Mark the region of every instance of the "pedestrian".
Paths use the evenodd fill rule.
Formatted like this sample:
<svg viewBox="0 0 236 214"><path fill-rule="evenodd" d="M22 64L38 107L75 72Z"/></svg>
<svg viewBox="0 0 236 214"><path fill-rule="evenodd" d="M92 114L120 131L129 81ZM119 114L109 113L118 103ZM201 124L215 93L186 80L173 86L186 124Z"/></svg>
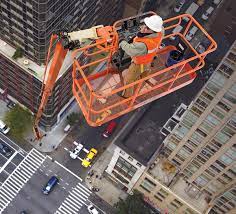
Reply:
<svg viewBox="0 0 236 214"><path fill-rule="evenodd" d="M163 21L161 17L157 15L152 15L152 16L144 18L144 25L142 25L140 31L134 39L132 43L130 43L121 39L119 46L125 53L131 57L132 61L130 65L126 74L124 74L124 84L126 85L136 81L137 80L146 76L150 73L151 69L151 65L158 49L160 47L162 39L164 35ZM118 94L124 98L127 98L133 95L134 93L135 86L126 89L120 94Z"/></svg>

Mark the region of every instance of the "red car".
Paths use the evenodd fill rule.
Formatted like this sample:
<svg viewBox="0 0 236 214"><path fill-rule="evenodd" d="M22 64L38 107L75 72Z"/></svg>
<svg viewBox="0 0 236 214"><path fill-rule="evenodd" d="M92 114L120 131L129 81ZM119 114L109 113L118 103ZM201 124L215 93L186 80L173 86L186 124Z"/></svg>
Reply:
<svg viewBox="0 0 236 214"><path fill-rule="evenodd" d="M114 121L111 121L108 125L106 129L103 133L103 135L102 133L103 137L107 138L112 134L115 129L117 125L118 124Z"/></svg>

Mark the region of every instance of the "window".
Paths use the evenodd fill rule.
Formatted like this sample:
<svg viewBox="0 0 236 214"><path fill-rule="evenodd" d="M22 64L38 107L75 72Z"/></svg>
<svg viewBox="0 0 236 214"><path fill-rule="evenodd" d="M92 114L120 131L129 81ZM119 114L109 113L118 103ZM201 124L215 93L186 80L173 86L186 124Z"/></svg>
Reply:
<svg viewBox="0 0 236 214"><path fill-rule="evenodd" d="M212 111L212 114L219 118L219 119L223 119L225 115L222 113L216 110L216 109L215 107Z"/></svg>
<svg viewBox="0 0 236 214"><path fill-rule="evenodd" d="M141 187L147 191L150 192L154 189L152 188L155 188L156 184L149 179L147 178L146 177L140 185L140 187Z"/></svg>
<svg viewBox="0 0 236 214"><path fill-rule="evenodd" d="M210 115L208 115L206 119L206 121L213 125L214 126L218 125L219 123L219 121L214 117Z"/></svg>
<svg viewBox="0 0 236 214"><path fill-rule="evenodd" d="M224 144L231 138L224 133L220 131L221 132L218 132L214 138L217 139L215 140L221 143Z"/></svg>
<svg viewBox="0 0 236 214"><path fill-rule="evenodd" d="M143 166L138 162L135 164L139 167Z"/></svg>
<svg viewBox="0 0 236 214"><path fill-rule="evenodd" d="M231 108L222 102L220 102L222 101L218 102L217 106L218 106L227 112L230 111Z"/></svg>
<svg viewBox="0 0 236 214"><path fill-rule="evenodd" d="M132 179L133 175L136 173L137 169L137 168L133 166L124 159L121 157L119 157L116 164L114 168L116 170L125 177L129 179L129 180Z"/></svg>
<svg viewBox="0 0 236 214"><path fill-rule="evenodd" d="M220 72L225 76L228 78L232 75L233 71L233 69L232 69L226 65L224 64L222 64L218 70L218 72Z"/></svg>
<svg viewBox="0 0 236 214"><path fill-rule="evenodd" d="M165 191L165 190L161 188L159 191L161 193L166 197L170 194L169 193Z"/></svg>
<svg viewBox="0 0 236 214"><path fill-rule="evenodd" d="M198 177L195 181L196 184L200 187L202 187L206 185L210 180L209 178L204 175L202 175Z"/></svg>
<svg viewBox="0 0 236 214"><path fill-rule="evenodd" d="M133 161L133 159L130 155L128 158L128 160Z"/></svg>
<svg viewBox="0 0 236 214"><path fill-rule="evenodd" d="M179 125L175 131L175 134L180 136L182 138L186 135L189 130L190 129L183 126L184 125Z"/></svg>
<svg viewBox="0 0 236 214"><path fill-rule="evenodd" d="M225 164L228 165L230 165L233 161L231 158L223 154L219 159L220 160Z"/></svg>
<svg viewBox="0 0 236 214"><path fill-rule="evenodd" d="M228 100L226 101L232 102L230 103L236 104L236 100L235 95L231 94L230 92L226 92L223 97L224 98Z"/></svg>

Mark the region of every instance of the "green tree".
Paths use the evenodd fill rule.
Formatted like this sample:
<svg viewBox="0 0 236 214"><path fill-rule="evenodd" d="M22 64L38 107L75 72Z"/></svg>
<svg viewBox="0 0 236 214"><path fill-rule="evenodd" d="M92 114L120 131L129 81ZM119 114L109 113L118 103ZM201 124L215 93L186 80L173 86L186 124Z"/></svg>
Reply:
<svg viewBox="0 0 236 214"><path fill-rule="evenodd" d="M81 117L79 113L73 112L71 114L67 116L67 120L70 126L71 124L71 126L75 125L75 123L79 122Z"/></svg>
<svg viewBox="0 0 236 214"><path fill-rule="evenodd" d="M8 112L7 113L5 117L5 121L7 125L11 128L10 132L12 137L13 137L20 140L21 139L22 139L24 134L28 129L32 127L32 123L33 119L32 115L28 110L24 109L20 106L18 104Z"/></svg>
<svg viewBox="0 0 236 214"><path fill-rule="evenodd" d="M115 205L116 210L116 214L149 214L151 213L150 209L146 206L145 207L145 203L143 199L143 194L139 192L136 190L134 190L134 194L133 195L129 195L126 199L127 200L120 199Z"/></svg>
<svg viewBox="0 0 236 214"><path fill-rule="evenodd" d="M19 47L17 47L15 52L13 56L11 57L16 60L18 58L19 58L23 57L23 53L24 53L23 49Z"/></svg>

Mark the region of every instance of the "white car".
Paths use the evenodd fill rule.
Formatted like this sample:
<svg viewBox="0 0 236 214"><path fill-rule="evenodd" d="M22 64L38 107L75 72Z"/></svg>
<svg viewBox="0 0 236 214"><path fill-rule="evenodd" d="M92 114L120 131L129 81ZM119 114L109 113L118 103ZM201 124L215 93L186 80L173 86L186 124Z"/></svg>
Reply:
<svg viewBox="0 0 236 214"><path fill-rule="evenodd" d="M186 39L189 41L192 40L192 39L198 30L199 29L195 26L193 26L186 35Z"/></svg>
<svg viewBox="0 0 236 214"><path fill-rule="evenodd" d="M70 156L72 159L76 159L83 148L83 145L80 143L78 143L78 144L72 152L70 152Z"/></svg>
<svg viewBox="0 0 236 214"><path fill-rule="evenodd" d="M98 210L91 204L87 207L87 208L90 214L99 214Z"/></svg>
<svg viewBox="0 0 236 214"><path fill-rule="evenodd" d="M181 9L185 3L185 0L180 0L179 2L174 9L174 10L176 13L180 12Z"/></svg>
<svg viewBox="0 0 236 214"><path fill-rule="evenodd" d="M10 129L1 119L0 121L0 132L4 133L2 134L7 134L10 130Z"/></svg>
<svg viewBox="0 0 236 214"><path fill-rule="evenodd" d="M202 15L202 19L205 20L207 20L214 10L214 8L213 7L209 7Z"/></svg>

